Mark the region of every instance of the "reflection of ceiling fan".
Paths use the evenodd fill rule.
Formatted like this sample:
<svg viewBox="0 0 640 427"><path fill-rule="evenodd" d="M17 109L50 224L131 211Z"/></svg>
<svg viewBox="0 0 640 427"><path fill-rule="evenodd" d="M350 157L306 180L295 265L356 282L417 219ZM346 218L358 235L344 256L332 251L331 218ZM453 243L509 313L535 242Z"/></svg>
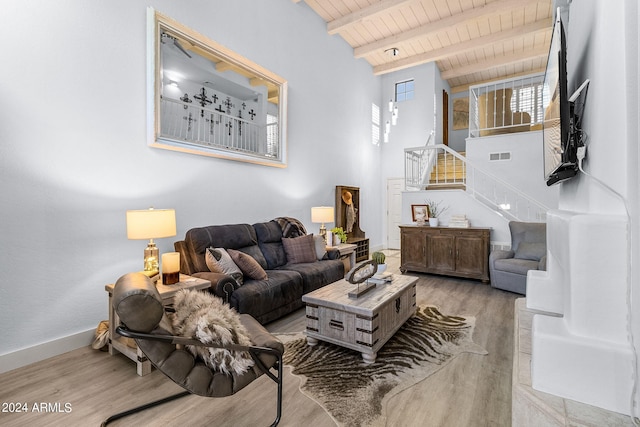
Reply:
<svg viewBox="0 0 640 427"><path fill-rule="evenodd" d="M187 56L187 57L192 58L192 57L182 46L177 38L168 34L163 32L161 36L162 43L166 43L168 39L169 40L182 52Z"/></svg>

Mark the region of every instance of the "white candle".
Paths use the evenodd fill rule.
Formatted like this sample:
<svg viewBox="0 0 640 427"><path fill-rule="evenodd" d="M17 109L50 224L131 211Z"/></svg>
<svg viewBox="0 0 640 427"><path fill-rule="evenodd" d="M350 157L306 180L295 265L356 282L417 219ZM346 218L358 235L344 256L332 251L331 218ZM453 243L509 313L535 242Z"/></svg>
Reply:
<svg viewBox="0 0 640 427"><path fill-rule="evenodd" d="M162 273L175 273L180 271L180 252L170 252L162 254L161 263Z"/></svg>

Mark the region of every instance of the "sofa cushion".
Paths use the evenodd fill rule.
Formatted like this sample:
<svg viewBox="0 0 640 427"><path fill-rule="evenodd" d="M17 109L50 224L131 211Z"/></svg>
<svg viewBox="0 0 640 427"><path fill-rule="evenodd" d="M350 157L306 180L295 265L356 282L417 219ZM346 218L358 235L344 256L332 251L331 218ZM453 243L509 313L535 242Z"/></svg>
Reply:
<svg viewBox="0 0 640 427"><path fill-rule="evenodd" d="M302 306L303 283L301 275L295 271L281 270L268 270L268 280L260 280L246 279L245 284L231 294L230 305L240 313L249 314L264 324Z"/></svg>
<svg viewBox="0 0 640 427"><path fill-rule="evenodd" d="M521 242L518 246L514 256L515 258L535 261L539 261L546 253L546 243L542 242Z"/></svg>
<svg viewBox="0 0 640 427"><path fill-rule="evenodd" d="M266 280L268 277L266 272L259 264L256 260L249 255L243 252L231 249L229 249L228 252L231 258L240 269L244 275L252 279L257 280Z"/></svg>
<svg viewBox="0 0 640 427"><path fill-rule="evenodd" d="M317 261L310 263L304 263L288 264L279 268L283 270L292 270L300 273L302 277L303 283L302 293L305 294L312 291L339 280L343 279L345 274L343 261L339 260L327 260Z"/></svg>
<svg viewBox="0 0 640 427"><path fill-rule="evenodd" d="M538 270L538 261L512 258L510 259L500 259L495 261L495 269L508 272L522 275L526 276L528 270Z"/></svg>
<svg viewBox="0 0 640 427"><path fill-rule="evenodd" d="M282 241L287 260L287 264L308 263L317 261L317 258L314 239L312 234L293 238L283 238Z"/></svg>
<svg viewBox="0 0 640 427"><path fill-rule="evenodd" d="M243 282L243 273L241 270L231 257L229 253L223 248L213 248L211 247L206 249L205 258L207 266L211 272L226 274L231 276L241 285Z"/></svg>
<svg viewBox="0 0 640 427"><path fill-rule="evenodd" d="M208 247L221 247L227 249L236 249L251 255L263 268L267 269L267 263L259 247L255 231L251 225L247 224L232 224L230 225L219 225L196 228L188 230L185 237L185 247L196 271L208 271L208 267L205 260L205 252Z"/></svg>
<svg viewBox="0 0 640 427"><path fill-rule="evenodd" d="M257 236L258 244L264 256L266 263L266 269L274 269L287 263L287 261L282 242L282 227L275 221L274 220L267 222L254 224L253 227Z"/></svg>

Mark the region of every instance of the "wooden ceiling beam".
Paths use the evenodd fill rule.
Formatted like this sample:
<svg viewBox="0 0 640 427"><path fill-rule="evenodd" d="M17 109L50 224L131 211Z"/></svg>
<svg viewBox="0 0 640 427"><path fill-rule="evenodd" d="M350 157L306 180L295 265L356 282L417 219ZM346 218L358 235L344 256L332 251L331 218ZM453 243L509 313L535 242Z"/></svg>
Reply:
<svg viewBox="0 0 640 427"><path fill-rule="evenodd" d="M499 13L504 13L523 8L523 4L522 0L498 0L437 21L432 22L374 42L354 48L354 58L360 58L383 51L390 48L395 47L399 44L437 33L451 27L454 27L481 17Z"/></svg>
<svg viewBox="0 0 640 427"><path fill-rule="evenodd" d="M336 19L327 23L328 34L333 35L345 30L351 26L372 18L378 15L403 6L416 1L417 0L381 0L381 1Z"/></svg>
<svg viewBox="0 0 640 427"><path fill-rule="evenodd" d="M545 46L537 49L508 54L498 57L485 60L448 70L441 73L441 78L446 80L492 69L498 67L522 62L528 60L538 58L546 58L548 54L548 50Z"/></svg>
<svg viewBox="0 0 640 427"><path fill-rule="evenodd" d="M520 38L524 35L544 31L551 31L551 18L546 18L526 25L499 32L442 48L379 65L373 68L374 75L380 75L404 69L426 63L439 60L443 58L475 50L487 45L491 45L496 43Z"/></svg>
<svg viewBox="0 0 640 427"><path fill-rule="evenodd" d="M499 79L495 79L480 81L475 82L471 84L467 84L451 87L451 93L455 94L456 93L467 92L471 86L486 84L489 84L495 81L505 79L501 76ZM530 76L528 75L544 72L545 70L544 68L536 69L519 73L509 75L509 78L513 78L525 76Z"/></svg>

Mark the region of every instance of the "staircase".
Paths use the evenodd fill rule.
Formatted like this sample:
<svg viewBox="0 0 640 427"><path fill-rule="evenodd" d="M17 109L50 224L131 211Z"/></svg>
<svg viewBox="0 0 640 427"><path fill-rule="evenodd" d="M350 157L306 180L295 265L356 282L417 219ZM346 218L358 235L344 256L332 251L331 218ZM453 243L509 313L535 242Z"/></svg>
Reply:
<svg viewBox="0 0 640 427"><path fill-rule="evenodd" d="M451 155L444 151L437 154L437 159L433 166L427 186L427 189L465 189L466 177L466 163L461 159ZM457 152L464 158L466 152Z"/></svg>
<svg viewBox="0 0 640 427"><path fill-rule="evenodd" d="M423 147L405 148L405 185L407 190L461 189L465 191L468 195L492 209L498 214L508 220L527 221L545 221L548 208L522 192L510 184L500 179L468 162L463 153L459 153L444 145L434 143L433 133Z"/></svg>

